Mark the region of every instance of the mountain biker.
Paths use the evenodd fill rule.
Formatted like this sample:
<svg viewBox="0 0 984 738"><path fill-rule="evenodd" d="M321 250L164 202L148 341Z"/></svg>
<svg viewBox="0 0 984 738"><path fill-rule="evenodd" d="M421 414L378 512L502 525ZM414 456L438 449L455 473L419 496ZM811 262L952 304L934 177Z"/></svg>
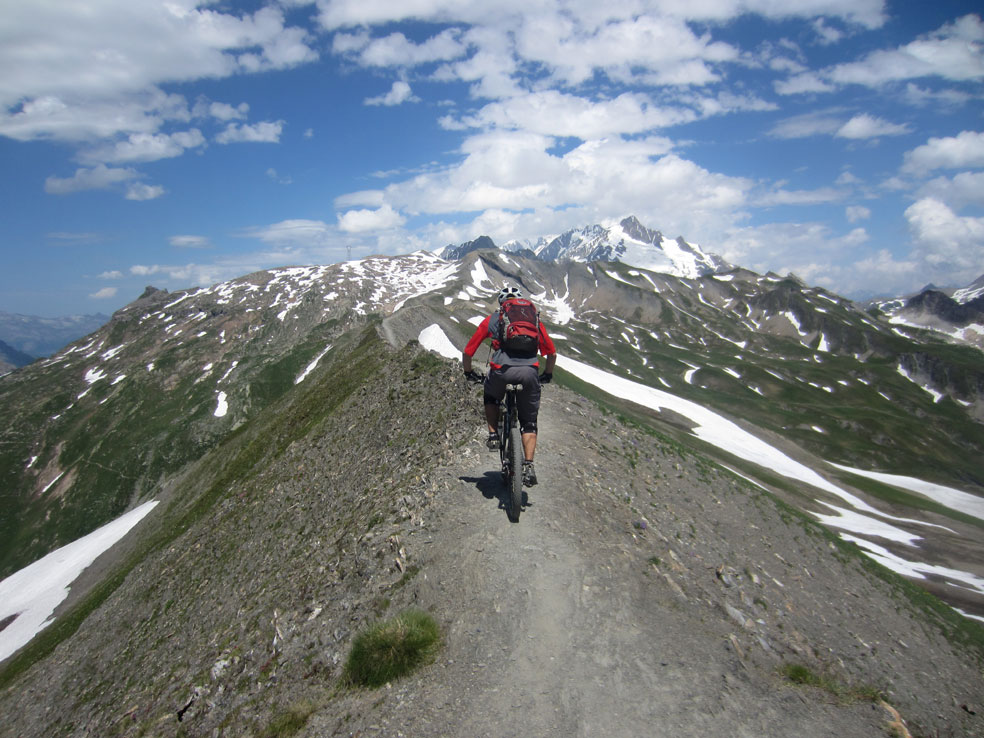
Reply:
<svg viewBox="0 0 984 738"><path fill-rule="evenodd" d="M496 311L481 322L463 350L462 362L465 378L473 382L482 381L482 377L472 369L472 358L485 339L492 339L492 354L489 360L490 371L484 380L484 408L489 431L487 445L490 450L497 450L501 441L498 436L499 403L504 396L507 384L522 384L523 388L518 397L518 411L524 456L522 476L524 485L530 487L537 483L533 462L537 437L537 421L540 398L541 384L550 382L556 361L556 349L543 324L538 321L538 335L536 355L529 357L512 354L501 345L499 338L500 312ZM503 304L510 300L522 299L521 291L516 286L506 285L499 292L497 297L501 312ZM538 375L539 355L547 357L543 373Z"/></svg>

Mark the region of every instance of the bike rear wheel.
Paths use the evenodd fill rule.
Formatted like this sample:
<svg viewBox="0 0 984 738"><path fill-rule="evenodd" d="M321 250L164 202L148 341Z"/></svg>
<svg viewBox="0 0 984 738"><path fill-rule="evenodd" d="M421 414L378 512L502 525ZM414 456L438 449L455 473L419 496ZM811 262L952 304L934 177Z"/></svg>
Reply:
<svg viewBox="0 0 984 738"><path fill-rule="evenodd" d="M521 512L523 491L522 470L522 465L524 457L520 431L514 424L509 431L509 459L511 470L508 481L510 494L510 513L513 520L518 521Z"/></svg>

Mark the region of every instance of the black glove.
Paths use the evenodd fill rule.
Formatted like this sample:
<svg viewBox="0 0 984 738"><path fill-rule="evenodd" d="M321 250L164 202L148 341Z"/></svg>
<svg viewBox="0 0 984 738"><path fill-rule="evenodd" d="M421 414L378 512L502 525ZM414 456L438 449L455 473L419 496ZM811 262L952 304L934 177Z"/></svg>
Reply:
<svg viewBox="0 0 984 738"><path fill-rule="evenodd" d="M463 373L465 377L469 382L476 383L480 383L484 381L484 377L480 374L474 371L475 370L471 370Z"/></svg>
<svg viewBox="0 0 984 738"><path fill-rule="evenodd" d="M542 384L546 384L552 382L552 373L545 372L539 376L539 382Z"/></svg>

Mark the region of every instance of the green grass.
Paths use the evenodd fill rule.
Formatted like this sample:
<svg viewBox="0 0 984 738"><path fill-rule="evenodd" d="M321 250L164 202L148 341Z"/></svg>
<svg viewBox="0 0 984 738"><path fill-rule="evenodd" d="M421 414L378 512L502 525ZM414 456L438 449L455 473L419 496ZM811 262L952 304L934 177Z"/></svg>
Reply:
<svg viewBox="0 0 984 738"><path fill-rule="evenodd" d="M873 686L867 685L846 685L828 675L816 672L803 664L795 663L786 663L780 669L780 673L793 684L818 688L829 693L843 703L864 702L876 702L883 699L882 692Z"/></svg>
<svg viewBox="0 0 984 738"><path fill-rule="evenodd" d="M138 564L151 554L168 545L208 514L234 487L247 481L271 459L281 455L293 441L306 435L319 422L332 412L373 375L382 363L381 344L371 325L361 333L347 349L346 360L331 374L320 374L322 381L305 382L252 420L229 434L217 447L186 472L178 486L179 492L166 508L158 513L159 522L136 547L134 552L69 610L54 621L0 668L0 688L5 687L36 662L50 654L58 644L73 634L90 614L105 602Z"/></svg>
<svg viewBox="0 0 984 738"><path fill-rule="evenodd" d="M377 688L406 675L432 661L440 645L440 630L435 620L428 614L419 610L407 610L393 618L375 623L356 637L344 669L344 676L347 682L355 686Z"/></svg>
<svg viewBox="0 0 984 738"><path fill-rule="evenodd" d="M275 715L267 726L257 734L258 738L288 738L294 735L304 728L315 709L315 705L307 701L302 701L289 707Z"/></svg>

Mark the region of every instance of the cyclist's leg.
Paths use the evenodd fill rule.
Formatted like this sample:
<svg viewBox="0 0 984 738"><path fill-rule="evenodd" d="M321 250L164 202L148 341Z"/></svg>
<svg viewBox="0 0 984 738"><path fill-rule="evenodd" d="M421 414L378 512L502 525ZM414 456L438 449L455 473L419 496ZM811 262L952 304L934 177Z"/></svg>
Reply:
<svg viewBox="0 0 984 738"><path fill-rule="evenodd" d="M536 367L528 367L515 367L517 379L511 381L523 382L523 389L518 398L518 416L522 433L522 443L524 450L524 457L528 462L534 459L537 437L537 422L541 391Z"/></svg>
<svg viewBox="0 0 984 738"><path fill-rule="evenodd" d="M498 427L499 409L498 404L505 395L506 380L502 369L490 369L486 377L483 388L484 394L483 400L486 418L490 433L496 433Z"/></svg>

